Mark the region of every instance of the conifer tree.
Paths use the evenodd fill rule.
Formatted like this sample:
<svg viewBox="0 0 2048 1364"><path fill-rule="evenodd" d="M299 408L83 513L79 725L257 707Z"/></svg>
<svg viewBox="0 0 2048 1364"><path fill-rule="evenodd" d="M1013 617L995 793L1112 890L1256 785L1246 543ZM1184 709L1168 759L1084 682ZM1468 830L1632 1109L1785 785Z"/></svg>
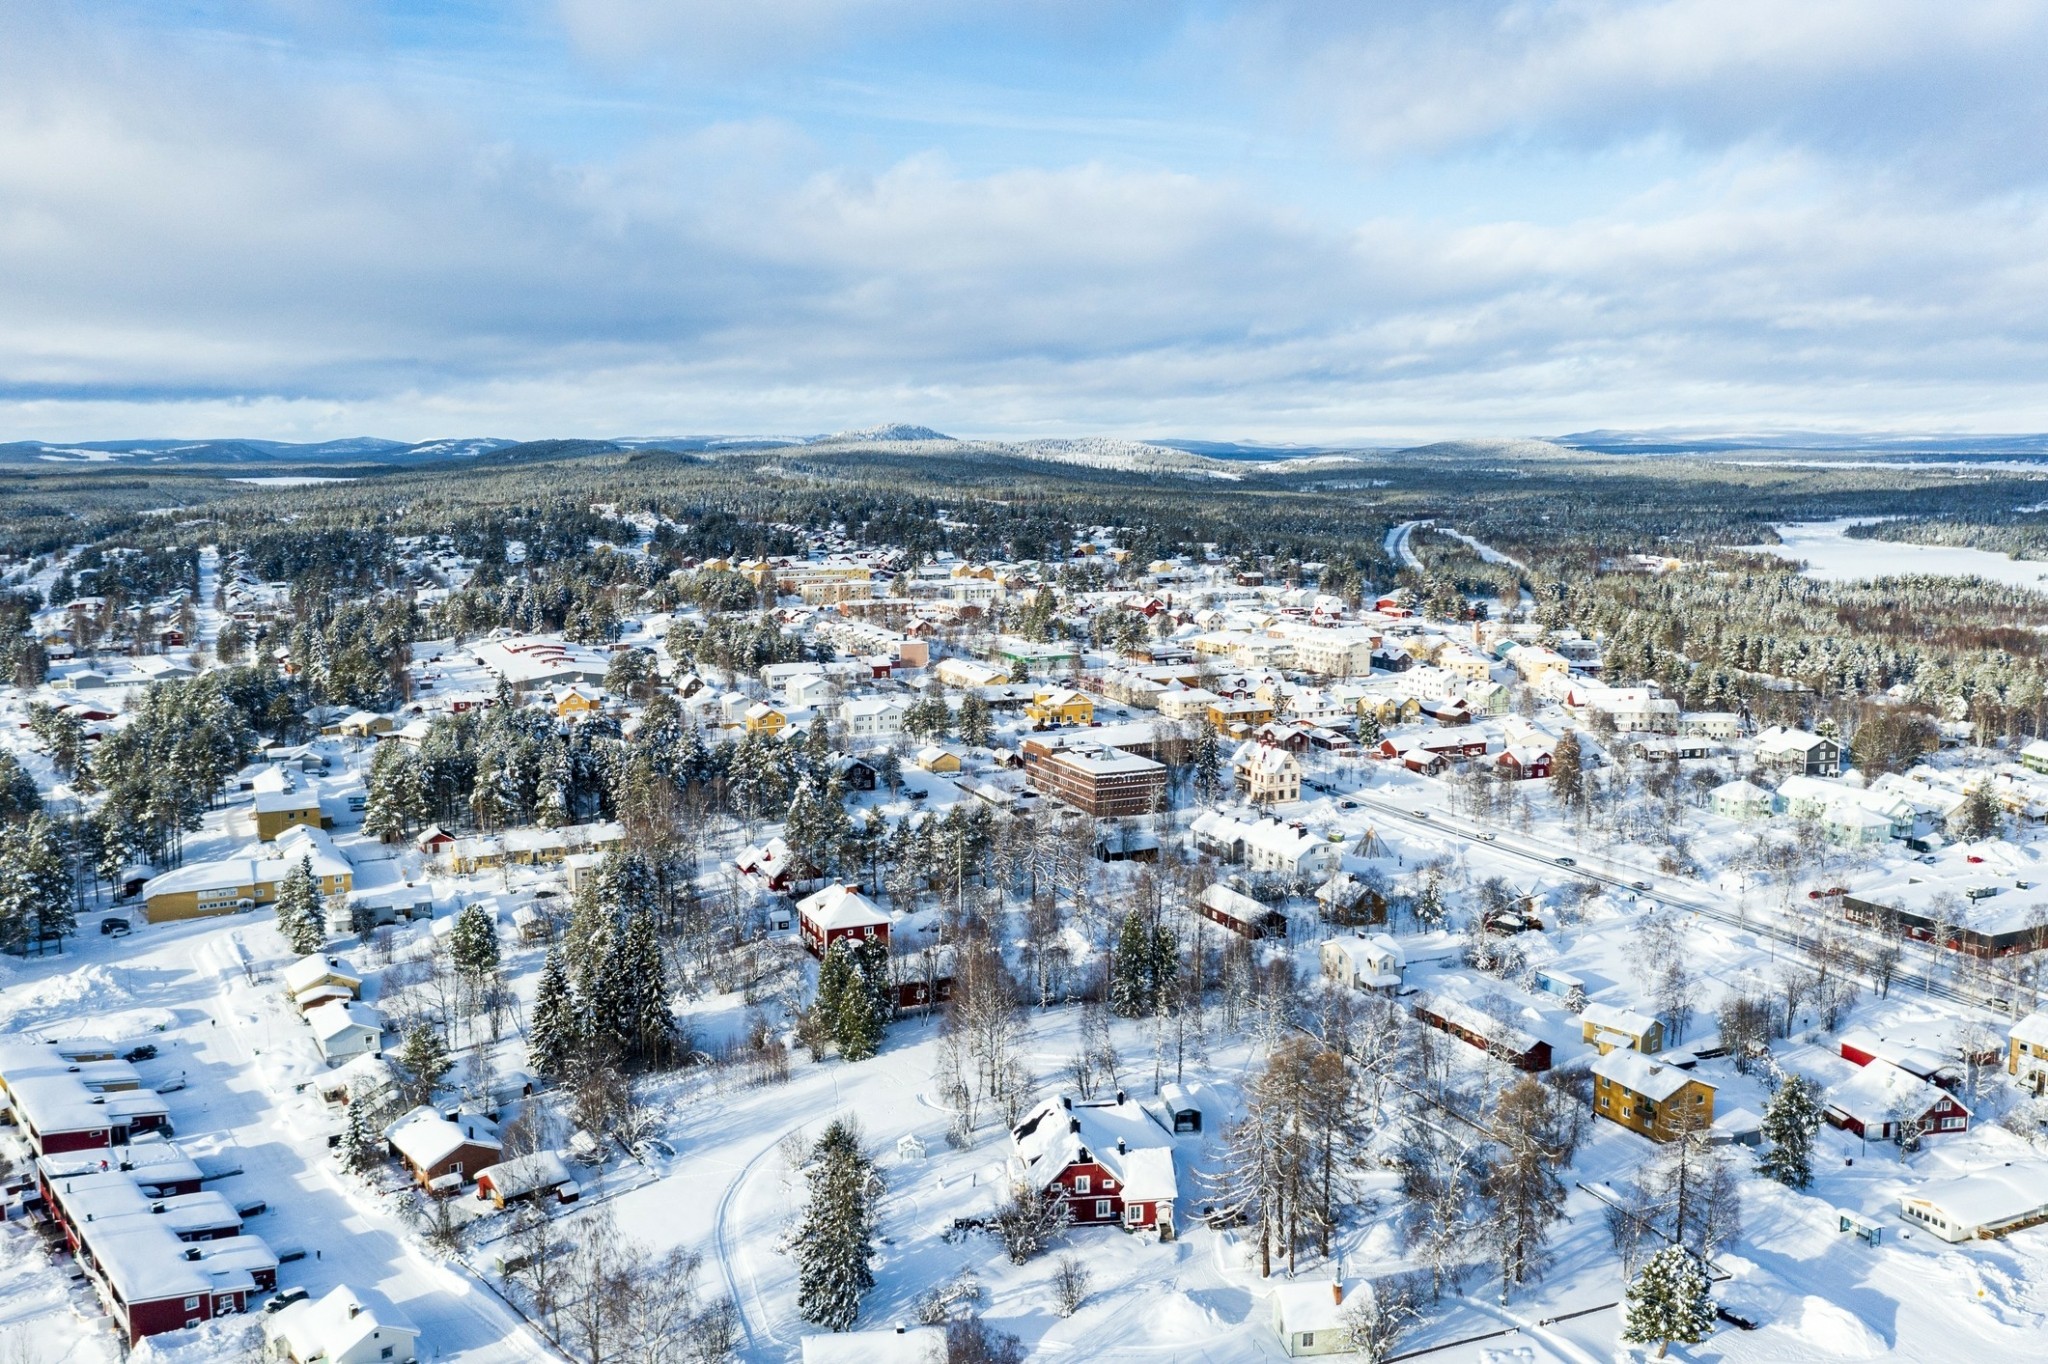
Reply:
<svg viewBox="0 0 2048 1364"><path fill-rule="evenodd" d="M1680 1247L1670 1246L1653 1255L1627 1290L1622 1340L1631 1343L1657 1345L1656 1358L1664 1357L1670 1343L1697 1344L1713 1332L1718 1308L1711 1296L1709 1280L1695 1259Z"/></svg>
<svg viewBox="0 0 2048 1364"><path fill-rule="evenodd" d="M406 1098L413 1104L431 1103L434 1093L453 1066L453 1059L439 1030L426 1021L415 1025L407 1034L398 1059L399 1067L404 1076Z"/></svg>
<svg viewBox="0 0 2048 1364"><path fill-rule="evenodd" d="M495 973L499 966L500 958L496 927L491 915L479 904L472 903L464 908L457 917L449 935L450 953L455 967L474 984Z"/></svg>
<svg viewBox="0 0 2048 1364"><path fill-rule="evenodd" d="M288 871L280 885L276 908L278 927L289 949L302 956L318 952L324 944L325 934L319 897L310 857L306 854Z"/></svg>
<svg viewBox="0 0 2048 1364"><path fill-rule="evenodd" d="M667 1065L674 1057L680 1043L676 1019L671 1007L666 968L649 914L634 915L623 936L621 953L631 987L630 1016L631 1045L635 1056L649 1065Z"/></svg>
<svg viewBox="0 0 2048 1364"><path fill-rule="evenodd" d="M1758 1159L1758 1171L1794 1189L1805 1189L1811 1181L1812 1142L1822 1123L1823 1112L1816 1086L1803 1075L1789 1075L1771 1098L1762 1119L1761 1134L1771 1145Z"/></svg>
<svg viewBox="0 0 2048 1364"><path fill-rule="evenodd" d="M1566 810L1577 811L1586 803L1585 775L1582 748L1576 731L1568 730L1554 747L1550 780L1551 788L1559 805Z"/></svg>
<svg viewBox="0 0 2048 1364"><path fill-rule="evenodd" d="M363 1176L376 1167L381 1153L376 1137L371 1131L364 1115L365 1103L360 1099L352 1098L348 1106L338 1156L344 1172Z"/></svg>
<svg viewBox="0 0 2048 1364"><path fill-rule="evenodd" d="M560 948L549 948L538 984L528 1041L530 1061L542 1076L558 1078L567 1074L581 1047L579 1016Z"/></svg>
<svg viewBox="0 0 2048 1364"><path fill-rule="evenodd" d="M809 1197L795 1241L798 1264L798 1305L801 1318L836 1332L848 1330L858 1321L861 1297L875 1285L870 1265L878 1175L860 1146L859 1133L843 1119L834 1121L816 1143L806 1175Z"/></svg>
<svg viewBox="0 0 2048 1364"><path fill-rule="evenodd" d="M840 1019L844 1013L848 995L860 987L850 951L842 938L827 950L820 964L817 991L813 1007L828 1032L837 1040Z"/></svg>

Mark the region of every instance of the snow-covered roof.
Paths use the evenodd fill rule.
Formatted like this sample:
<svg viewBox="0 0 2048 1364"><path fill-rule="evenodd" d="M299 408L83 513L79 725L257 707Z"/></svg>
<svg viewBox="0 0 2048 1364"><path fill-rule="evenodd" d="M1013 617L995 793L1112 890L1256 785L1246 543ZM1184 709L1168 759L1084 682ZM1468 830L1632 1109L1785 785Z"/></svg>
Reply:
<svg viewBox="0 0 2048 1364"><path fill-rule="evenodd" d="M373 1008L357 1003L335 1001L309 1009L304 1016L316 1039L323 1047L351 1031L366 1030L371 1037L381 1037L383 1022L381 1015Z"/></svg>
<svg viewBox="0 0 2048 1364"><path fill-rule="evenodd" d="M947 1357L945 1330L936 1326L915 1326L892 1329L804 1335L801 1344L801 1364L942 1364Z"/></svg>
<svg viewBox="0 0 2048 1364"><path fill-rule="evenodd" d="M1710 1083L1685 1070L1658 1062L1640 1052L1618 1049L1596 1059L1591 1068L1594 1074L1654 1102L1664 1102L1681 1091L1688 1082L1696 1081L1708 1089L1714 1088Z"/></svg>
<svg viewBox="0 0 2048 1364"><path fill-rule="evenodd" d="M495 1191L503 1198L517 1198L533 1192L554 1189L573 1182L566 1165L555 1151L543 1150L492 1165L476 1172L475 1178L480 1183L488 1180Z"/></svg>
<svg viewBox="0 0 2048 1364"><path fill-rule="evenodd" d="M363 979L350 970L345 962L318 954L310 954L288 965L281 974L286 992L295 997L306 990L329 981L350 983L359 987Z"/></svg>
<svg viewBox="0 0 2048 1364"><path fill-rule="evenodd" d="M1656 1024L1656 1020L1636 1010L1627 1007L1595 1002L1588 1004L1580 1015L1581 1020L1601 1029L1635 1037L1645 1037Z"/></svg>
<svg viewBox="0 0 2048 1364"><path fill-rule="evenodd" d="M1284 1336L1307 1333L1336 1332L1343 1328L1345 1315L1362 1300L1369 1301L1372 1289L1369 1283L1360 1282L1348 1287L1339 1282L1305 1280L1277 1283L1271 1297L1275 1328Z"/></svg>
<svg viewBox="0 0 2048 1364"><path fill-rule="evenodd" d="M302 1299L264 1318L267 1338L285 1343L293 1359L303 1364L310 1360L341 1358L367 1340L410 1345L421 1333L388 1303L341 1285L319 1299Z"/></svg>
<svg viewBox="0 0 2048 1364"><path fill-rule="evenodd" d="M1125 1202L1171 1201L1177 1197L1177 1176L1172 1158L1171 1138L1145 1116L1142 1106L1121 1092L1113 1102L1093 1102L1056 1098L1039 1105L1013 1129L1012 1168L1041 1188L1048 1186L1066 1169L1085 1158L1099 1164L1119 1181Z"/></svg>
<svg viewBox="0 0 2048 1364"><path fill-rule="evenodd" d="M1902 1195L1901 1203L1920 1203L1939 1209L1952 1224L1964 1227L1994 1226L2048 1208L2048 1159L2035 1158L2018 1160L1951 1178L1929 1182L1910 1194Z"/></svg>
<svg viewBox="0 0 2048 1364"><path fill-rule="evenodd" d="M821 931L867 927L891 923L890 916L854 888L846 885L832 885L813 893L796 903L799 913Z"/></svg>
<svg viewBox="0 0 2048 1364"><path fill-rule="evenodd" d="M2028 1045L2048 1047L2048 1008L2035 1010L2015 1023L2010 1032L2012 1039Z"/></svg>
<svg viewBox="0 0 2048 1364"><path fill-rule="evenodd" d="M478 1115L462 1114L459 1122L444 1117L430 1107L422 1105L408 1112L384 1130L383 1136L410 1163L421 1168L431 1167L467 1144L493 1149L502 1149L495 1125Z"/></svg>
<svg viewBox="0 0 2048 1364"><path fill-rule="evenodd" d="M1969 1108L1957 1097L1883 1059L1874 1059L1850 1078L1829 1088L1829 1107L1869 1126L1894 1121L1901 1115L1917 1119L1947 1098L1967 1114Z"/></svg>

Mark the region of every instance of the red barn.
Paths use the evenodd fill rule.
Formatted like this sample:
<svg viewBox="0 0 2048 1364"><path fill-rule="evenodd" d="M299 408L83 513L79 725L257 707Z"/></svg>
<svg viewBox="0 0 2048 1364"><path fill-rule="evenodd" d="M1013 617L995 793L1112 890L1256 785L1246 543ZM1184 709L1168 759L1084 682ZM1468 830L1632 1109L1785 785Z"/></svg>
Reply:
<svg viewBox="0 0 2048 1364"><path fill-rule="evenodd" d="M1113 1102L1076 1101L1066 1095L1038 1106L1013 1129L1011 1172L1020 1183L1041 1190L1047 1199L1065 1203L1074 1226L1121 1226L1132 1230L1153 1228L1166 1238L1173 1234L1177 1181L1171 1137L1120 1089Z"/></svg>

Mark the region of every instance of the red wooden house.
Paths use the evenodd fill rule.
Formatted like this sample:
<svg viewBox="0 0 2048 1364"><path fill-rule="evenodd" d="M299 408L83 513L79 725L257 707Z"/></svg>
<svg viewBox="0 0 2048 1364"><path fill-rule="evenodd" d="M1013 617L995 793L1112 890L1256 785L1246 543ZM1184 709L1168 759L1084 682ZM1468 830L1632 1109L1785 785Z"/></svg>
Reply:
<svg viewBox="0 0 2048 1364"><path fill-rule="evenodd" d="M1075 1226L1122 1226L1128 1229L1157 1229L1163 1237L1173 1235L1177 1180L1171 1136L1120 1089L1112 1102L1077 1101L1066 1095L1039 1105L1014 1128L1010 1169L1017 1182L1041 1190L1046 1198L1064 1203Z"/></svg>
<svg viewBox="0 0 2048 1364"><path fill-rule="evenodd" d="M1549 751L1535 747L1511 746L1498 755L1495 765L1502 776L1519 780L1548 778L1551 774L1553 757Z"/></svg>
<svg viewBox="0 0 2048 1364"><path fill-rule="evenodd" d="M407 1113L386 1128L383 1135L392 1154L401 1160L421 1186L437 1192L454 1190L479 1171L498 1164L503 1158L503 1147L494 1124L477 1114L462 1113L451 1119L424 1104Z"/></svg>
<svg viewBox="0 0 2048 1364"><path fill-rule="evenodd" d="M1967 1132L1972 1112L1956 1097L1882 1059L1873 1059L1848 1080L1830 1089L1826 1119L1833 1125L1869 1139L1901 1141L1911 1128L1914 1137Z"/></svg>
<svg viewBox="0 0 2048 1364"><path fill-rule="evenodd" d="M844 940L854 944L869 940L889 941L891 920L889 916L852 886L831 885L797 902L799 928L805 948L821 960L834 943Z"/></svg>

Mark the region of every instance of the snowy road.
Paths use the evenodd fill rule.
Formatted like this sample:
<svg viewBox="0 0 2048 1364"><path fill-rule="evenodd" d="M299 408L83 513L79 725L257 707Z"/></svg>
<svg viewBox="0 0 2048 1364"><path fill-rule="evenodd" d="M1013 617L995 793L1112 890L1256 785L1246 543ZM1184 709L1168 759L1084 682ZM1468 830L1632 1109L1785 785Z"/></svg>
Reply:
<svg viewBox="0 0 2048 1364"><path fill-rule="evenodd" d="M1389 530L1384 541L1384 550L1388 558L1400 566L1420 570L1424 566L1408 545L1415 528L1432 524L1427 520L1403 522Z"/></svg>
<svg viewBox="0 0 2048 1364"><path fill-rule="evenodd" d="M222 1135L234 1144L244 1171L233 1179L233 1197L262 1197L272 1208L248 1227L276 1245L303 1246L310 1258L284 1268L280 1286L304 1286L316 1297L340 1284L378 1291L422 1331L423 1357L449 1361L545 1361L558 1359L500 1301L458 1269L427 1258L391 1212L374 1206L366 1190L346 1187L326 1153L323 1116L309 1111L309 1099L289 1093L288 1047L305 1025L289 1015L275 985L246 980L224 935L207 935L184 952L194 982L210 982L214 991L205 1008L210 1022L186 1029L182 1049L190 1083L175 1113L181 1132ZM261 962L268 931L254 924L237 930Z"/></svg>
<svg viewBox="0 0 2048 1364"><path fill-rule="evenodd" d="M216 603L219 586L220 553L217 546L208 545L201 548L199 555L195 609L198 637L192 644L212 647L223 624L223 616Z"/></svg>

